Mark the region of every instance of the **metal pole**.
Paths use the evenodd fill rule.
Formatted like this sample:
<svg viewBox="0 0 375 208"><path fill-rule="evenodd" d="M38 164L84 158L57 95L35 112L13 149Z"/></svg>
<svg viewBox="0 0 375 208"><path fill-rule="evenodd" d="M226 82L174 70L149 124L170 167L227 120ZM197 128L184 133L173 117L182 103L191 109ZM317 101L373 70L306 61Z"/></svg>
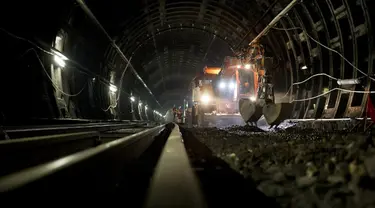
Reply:
<svg viewBox="0 0 375 208"><path fill-rule="evenodd" d="M248 32L242 39L239 44L235 47L235 50L237 50L250 34L253 30L256 32L255 30L258 25L268 14L274 7L277 4L279 0L275 0L269 7L262 16L262 17L257 20L257 21L251 28Z"/></svg>
<svg viewBox="0 0 375 208"><path fill-rule="evenodd" d="M92 20L99 28L105 35L110 42L112 46L118 53L123 60L130 65L130 67L133 73L146 89L149 93L155 100L157 104L161 107L160 103L158 101L146 84L136 71L128 59L110 36L91 11L87 6L83 0L76 0L76 1L80 6L83 10ZM123 73L124 73L127 71L125 70Z"/></svg>
<svg viewBox="0 0 375 208"><path fill-rule="evenodd" d="M260 38L264 35L268 33L268 32L281 18L293 8L296 4L300 2L300 0L294 0L288 4L272 21L268 24L266 28L265 28L251 41L249 45L250 45L255 42L258 42Z"/></svg>

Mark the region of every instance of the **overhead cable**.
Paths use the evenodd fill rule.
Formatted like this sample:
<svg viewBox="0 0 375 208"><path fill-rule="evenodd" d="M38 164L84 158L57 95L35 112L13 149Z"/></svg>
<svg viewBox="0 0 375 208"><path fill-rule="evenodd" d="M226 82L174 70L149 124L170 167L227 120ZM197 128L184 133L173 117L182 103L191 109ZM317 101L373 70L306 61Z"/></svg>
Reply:
<svg viewBox="0 0 375 208"><path fill-rule="evenodd" d="M62 94L66 96L71 97L77 96L82 93L85 88L86 88L87 82L85 83L83 87L78 93L74 94L69 94L65 92L56 85L51 77L48 73L44 66L44 65L39 56L36 50L32 48L33 49L29 49L34 52L41 66L47 77L48 77L52 84L54 88Z"/></svg>
<svg viewBox="0 0 375 208"><path fill-rule="evenodd" d="M41 51L47 54L54 56L55 54L41 47L37 44L27 39L16 35L2 28L0 28L0 30L12 37L26 42L30 44ZM35 50L34 48L31 48L27 50L20 56L22 57L26 54L31 51L34 51L37 55L37 57L42 65L44 71L47 72L47 77L51 80L52 80L45 68L39 56ZM97 74L94 74L93 72L93 76L96 77L100 78L99 81L108 86L110 86L111 83L105 78ZM54 88L59 91L63 94L67 96L76 96L76 94L71 95L71 94L66 93L58 87L56 85L53 81L52 83ZM69 58L68 61L69 61L83 68L80 64ZM131 95L122 89L121 84L119 90L121 93L125 93L127 95ZM124 70L123 74L124 74L126 70ZM83 72L83 73L89 75L85 72ZM82 89L83 90L79 92L81 92L84 90ZM120 97L116 98L119 99L119 98Z"/></svg>
<svg viewBox="0 0 375 208"><path fill-rule="evenodd" d="M83 0L76 0L76 1L80 6L82 9L92 20L99 28L105 35L111 44L113 48L117 51L119 55L125 62L129 64L130 68L131 69L133 73L152 97L153 97L157 104L161 107L161 105L156 98L152 92L148 87L147 85L134 68L130 62L130 60L126 57L122 51L117 45L104 28L95 16L91 11Z"/></svg>
<svg viewBox="0 0 375 208"><path fill-rule="evenodd" d="M324 73L320 73L313 75L304 80L300 82L292 83L292 84L289 88L285 95L284 96L279 99L281 99L285 98L289 93L291 90L293 86L302 84L315 77L320 76L325 76L330 77L328 78L338 81L336 80L340 80L339 79L332 76L328 74Z"/></svg>
<svg viewBox="0 0 375 208"><path fill-rule="evenodd" d="M316 96L308 98L302 99L294 99L290 102L299 102L311 100L324 96L332 92L337 90L351 93L355 93L368 94L375 94L375 91L360 91L350 90L339 88L335 88L333 89L332 89L326 92Z"/></svg>
<svg viewBox="0 0 375 208"><path fill-rule="evenodd" d="M0 30L12 37L16 39L18 39L27 42L36 48L45 53L50 55L54 56L55 54L41 47L37 44L27 39L16 35L2 28L0 28ZM110 82L105 78L104 77L94 73L85 68L77 62L69 58L68 61L73 63L74 64L78 66L82 69L91 73L91 76L100 78L100 81L106 85L110 86ZM28 52L27 50L22 56ZM30 48L29 50L31 50Z"/></svg>
<svg viewBox="0 0 375 208"><path fill-rule="evenodd" d="M354 65L346 58L340 53L337 51L321 43L315 39L310 35L302 28L301 27L287 28L280 28L274 27L271 29L282 30L302 30L306 36L307 36L316 43L318 44L324 48L333 52L337 54L351 66L362 74L369 78L370 80L375 81L375 79L370 76L358 68Z"/></svg>
<svg viewBox="0 0 375 208"><path fill-rule="evenodd" d="M333 52L339 55L342 59L359 72L369 78L370 80L375 81L375 79L370 76L351 63L351 62L340 53L337 51L323 44L317 40L315 39L302 28L300 27L286 28L282 28L272 27L272 29L285 31L294 30L302 30L306 36L316 43L324 48ZM361 94L367 93L371 94L375 93L375 91L356 91L339 88L335 88L316 96L308 98L302 99L295 99L290 102L299 102L311 100L324 96L332 92L337 90L342 91L354 93L363 93ZM301 82L293 83L287 92L281 99L285 98L287 96L294 85L301 84L312 78L314 75L308 78L308 79ZM327 76L331 78L332 79L338 80L340 79L330 76L332 75L324 74Z"/></svg>

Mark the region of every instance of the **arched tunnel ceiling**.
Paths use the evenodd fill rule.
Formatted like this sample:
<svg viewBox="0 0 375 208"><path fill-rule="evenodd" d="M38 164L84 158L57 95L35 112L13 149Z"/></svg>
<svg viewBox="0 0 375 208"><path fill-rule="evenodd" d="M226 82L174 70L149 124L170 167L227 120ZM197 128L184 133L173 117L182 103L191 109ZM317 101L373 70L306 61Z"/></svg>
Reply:
<svg viewBox="0 0 375 208"><path fill-rule="evenodd" d="M220 65L225 55L232 55L237 48L248 43L292 0L148 0L120 1L108 0L105 4L92 0L88 0L88 5L119 46L125 55L132 58L132 63L140 75L150 87L158 99L164 96L163 93L172 89L184 93L191 79L206 65ZM351 63L368 73L372 73L374 46L372 24L374 16L369 9L374 7L374 0L310 0L298 2L276 25L279 29L273 29L260 41L265 45L267 56L275 57L277 61L274 68L283 75L274 80L278 86L283 85L287 88L294 82L300 81L313 74L324 72L338 78L350 79L359 75ZM339 117L360 115L364 109L366 98L363 94L351 92L347 95L340 92L333 92L326 96L308 100L304 103L294 102L293 117L297 118L316 117ZM311 85L292 88L292 96L302 101L306 96L319 95L325 90L337 87L336 83L327 78L313 79ZM119 58L109 48L105 57L108 63L115 63ZM316 43L318 42L332 48L346 57L347 62L339 55ZM368 83L365 88L355 87L359 90L369 89L373 86ZM305 64L309 70L300 71ZM167 102L172 102L167 98L163 98ZM307 34L315 39L308 38ZM120 71L121 67L114 70Z"/></svg>
<svg viewBox="0 0 375 208"><path fill-rule="evenodd" d="M224 56L232 55L233 51L248 33L250 29L274 1L260 0L248 1L244 0L140 0L130 1L107 1L104 5L94 1L87 1L88 5L109 32L113 36L125 55L132 58L132 63L158 99L164 92L170 89L179 89L181 93L185 93L190 81L197 73L202 71L204 66L221 66ZM108 59L113 61L116 56L109 56Z"/></svg>
<svg viewBox="0 0 375 208"><path fill-rule="evenodd" d="M225 55L230 55L237 49L237 45L247 45L292 0L111 0L104 1L88 0L80 1L85 3L120 48L131 61L135 69L163 105L177 103L187 92L190 80L206 65L220 65ZM375 85L365 75L374 75L375 53L373 24L375 20L375 13L371 11L375 6L375 0L298 0L296 5L289 10L266 35L261 38L261 43L265 46L266 56L277 60L270 66L276 93L282 96L286 92L279 89L292 89L286 98L293 104L292 118L326 118L359 117L364 115L368 98L367 90L375 91ZM125 100L132 92L150 105L150 109L159 107L131 70L126 73L122 87L121 106L114 111L104 111L112 101L112 95L107 92L109 83L119 85L120 76L126 64L110 46L109 42L94 22L79 5L76 0L57 0L55 1L24 1L21 8L19 2L7 1L5 6L11 13L3 13L2 23L3 33L3 68L13 70L2 70L3 85L2 92L9 97L9 103L4 105L9 117L17 118L12 114L17 111L19 116L26 115L32 117L61 117L65 112L57 110L65 104L55 104L53 85L40 84L45 77L30 78L25 72L31 73L31 69L21 72L27 80L18 82L19 89L26 89L30 86L34 86L32 95L41 95L20 98L8 92L7 79L19 74L15 67L23 70L25 63L42 72L42 66L30 49L31 45L19 38L14 38L5 31L26 39L45 49L53 47L58 37L63 39L62 51L70 60L63 72L61 89L70 94L78 93L83 83L89 83L79 96L64 99L67 104L74 103L80 111L78 118L105 118L120 112L125 119L128 115L129 100ZM292 83L298 83L318 73L325 73L339 79L361 78L363 84L348 87L351 91L330 91L341 86L333 79L320 76L291 88ZM34 106L41 107L36 111L30 111L25 107L23 111L12 103L14 99L19 103L32 100ZM49 56L37 50L46 66L50 67L52 60ZM12 59L18 55L22 57L23 63ZM19 55L27 50L27 56ZM177 90L173 94L169 90ZM50 101L45 101L46 95ZM43 107L48 102L48 108Z"/></svg>

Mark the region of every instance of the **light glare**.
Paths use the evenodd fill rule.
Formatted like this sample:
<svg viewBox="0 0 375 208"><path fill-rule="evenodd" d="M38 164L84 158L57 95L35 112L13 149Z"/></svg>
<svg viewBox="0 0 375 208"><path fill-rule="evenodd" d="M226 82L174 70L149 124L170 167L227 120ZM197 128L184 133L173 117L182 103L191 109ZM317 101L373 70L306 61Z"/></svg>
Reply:
<svg viewBox="0 0 375 208"><path fill-rule="evenodd" d="M117 92L117 87L116 86L111 84L109 87L110 91L114 93Z"/></svg>
<svg viewBox="0 0 375 208"><path fill-rule="evenodd" d="M226 86L225 82L220 82L219 87L220 89L224 89Z"/></svg>
<svg viewBox="0 0 375 208"><path fill-rule="evenodd" d="M64 68L66 65L65 61L60 57L58 55L54 55L54 60L58 66L61 66L59 67Z"/></svg>
<svg viewBox="0 0 375 208"><path fill-rule="evenodd" d="M234 89L235 87L235 83L231 82L233 83L230 83L229 87L231 88L229 89Z"/></svg>
<svg viewBox="0 0 375 208"><path fill-rule="evenodd" d="M210 96L206 94L204 95L202 95L201 99L202 103L206 104L209 103L210 99Z"/></svg>

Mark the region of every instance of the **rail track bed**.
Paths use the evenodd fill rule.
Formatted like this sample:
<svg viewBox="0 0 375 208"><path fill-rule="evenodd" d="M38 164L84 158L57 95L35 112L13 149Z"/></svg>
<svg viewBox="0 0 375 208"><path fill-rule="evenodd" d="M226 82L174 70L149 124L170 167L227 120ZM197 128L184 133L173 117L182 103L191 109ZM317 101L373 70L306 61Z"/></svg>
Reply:
<svg viewBox="0 0 375 208"><path fill-rule="evenodd" d="M188 130L173 124L152 127L135 132L129 129L120 129L114 132L107 132L103 134L120 136L121 133L130 133L130 135L114 140L52 159L28 166L0 177L0 198L4 199L13 197L43 195L43 197L55 197L62 193L66 201L76 199L83 194L93 197L97 200L106 199L109 195L112 202L125 202L130 207L196 207L241 206L251 201L265 206L278 207L276 202L256 189L255 183L250 179L246 179L234 170L224 161L217 157Z"/></svg>
<svg viewBox="0 0 375 208"><path fill-rule="evenodd" d="M342 131L316 128L301 128L297 126L284 130L269 132L262 131L253 127L237 127L223 129L211 128L193 129L193 135L213 151L216 156L224 160L234 169L246 178L253 180L258 190L270 197L274 198L281 207L374 207L375 203L375 146L372 134L349 133L348 128Z"/></svg>
<svg viewBox="0 0 375 208"><path fill-rule="evenodd" d="M111 197L111 202L124 203L130 207L242 207L246 205L258 207L372 207L375 203L375 145L371 134L350 133L348 129L339 130L330 128L320 129L297 126L279 130L267 131L247 126L235 126L223 129L213 128L197 128L187 129L175 124L159 125L138 124L104 131L66 133L65 137L60 134L40 136L38 140L16 139L2 142L11 142L8 151L14 158L6 163L2 160L2 174L0 178L0 198L40 195L53 197L63 194L66 200L76 200L77 196L88 195L100 201ZM76 143L83 134L91 142L89 146L81 146ZM60 148L68 151L56 151Z"/></svg>

